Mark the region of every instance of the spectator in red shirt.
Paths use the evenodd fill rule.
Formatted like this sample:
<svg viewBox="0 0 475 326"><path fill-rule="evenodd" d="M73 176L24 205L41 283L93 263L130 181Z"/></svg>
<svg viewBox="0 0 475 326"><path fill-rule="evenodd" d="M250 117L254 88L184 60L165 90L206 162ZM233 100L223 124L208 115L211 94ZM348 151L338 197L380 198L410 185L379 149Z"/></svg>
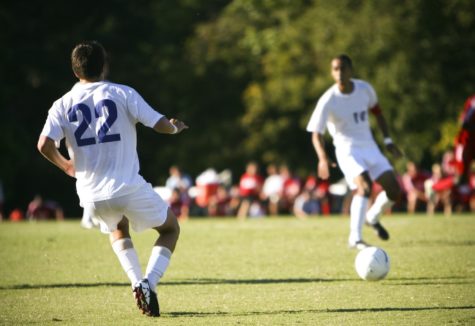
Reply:
<svg viewBox="0 0 475 326"><path fill-rule="evenodd" d="M424 171L419 170L418 166L414 162L410 161L406 165L406 172L403 174L402 179L403 187L406 194L407 204L407 209L408 213L414 213L416 210L418 204L422 202L424 203L428 201L425 195L424 183L430 176L430 174Z"/></svg>
<svg viewBox="0 0 475 326"><path fill-rule="evenodd" d="M240 206L237 214L238 218L243 219L247 217L249 213L249 209L253 203L258 203L263 182L263 178L258 172L258 164L255 162L249 162L246 167L245 173L241 176L239 186L239 192L241 200Z"/></svg>
<svg viewBox="0 0 475 326"><path fill-rule="evenodd" d="M284 212L291 213L295 200L301 191L301 183L299 179L293 175L291 171L287 165L282 165L280 168L280 175L282 176L283 182L282 208Z"/></svg>
<svg viewBox="0 0 475 326"><path fill-rule="evenodd" d="M215 194L212 196L210 198L208 206L208 215L214 217L219 217L228 216L232 215L232 211L230 205L231 197L227 190L225 186L219 185Z"/></svg>

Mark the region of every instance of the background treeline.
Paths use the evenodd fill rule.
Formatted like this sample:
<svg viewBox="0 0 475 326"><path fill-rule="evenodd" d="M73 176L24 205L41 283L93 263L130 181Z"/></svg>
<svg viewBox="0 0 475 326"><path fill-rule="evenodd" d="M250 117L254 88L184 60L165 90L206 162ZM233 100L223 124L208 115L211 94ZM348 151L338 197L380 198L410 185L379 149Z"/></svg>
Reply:
<svg viewBox="0 0 475 326"><path fill-rule="evenodd" d="M457 128L457 117L467 96L475 92L475 0L412 0L408 1L300 0L186 0L88 1L80 2L58 1L2 1L0 5L1 40L0 63L0 177L5 191L6 209L25 206L36 193L58 200L65 208L67 217L80 215L73 181L42 159L36 149L36 142L48 109L55 100L71 88L75 80L70 70L69 55L73 46L83 39L97 39L105 45L111 56L110 80L134 86L154 108L170 117L178 117L190 124L190 129L181 136L158 136L145 128L139 128L139 151L143 175L154 184L164 183L170 164L178 164L194 177L208 167L232 169L236 178L241 174L247 161L253 159L263 164L285 162L301 175L315 171L316 159L305 126L318 98L332 83L328 69L331 56L344 52L353 57L357 77L370 81L377 91L394 139L404 150L408 158L428 167L451 144ZM394 163L400 170L404 164L402 160Z"/></svg>

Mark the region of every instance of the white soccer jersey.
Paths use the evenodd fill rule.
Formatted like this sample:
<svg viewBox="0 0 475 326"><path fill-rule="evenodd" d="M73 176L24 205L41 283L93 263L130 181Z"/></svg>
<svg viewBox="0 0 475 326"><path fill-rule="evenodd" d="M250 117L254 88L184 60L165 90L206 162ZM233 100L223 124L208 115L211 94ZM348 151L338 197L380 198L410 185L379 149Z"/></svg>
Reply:
<svg viewBox="0 0 475 326"><path fill-rule="evenodd" d="M133 192L146 182L139 173L139 163L136 148L136 130L135 125L139 122L149 127L153 127L163 115L151 108L135 90L127 86L104 81L92 83L78 83L67 93L61 98L55 101L48 113L47 120L41 134L58 142L65 137L69 151L73 158L76 171L76 187L81 204L89 202L100 201L125 195Z"/></svg>
<svg viewBox="0 0 475 326"><path fill-rule="evenodd" d="M378 102L376 93L370 84L361 80L352 79L354 86L353 93L343 95L336 84L329 88L319 100L307 126L307 131L312 132L317 132L323 134L327 128L333 139L334 147L350 147L354 145L361 145L376 144L370 129L368 114L368 109L374 107Z"/></svg>

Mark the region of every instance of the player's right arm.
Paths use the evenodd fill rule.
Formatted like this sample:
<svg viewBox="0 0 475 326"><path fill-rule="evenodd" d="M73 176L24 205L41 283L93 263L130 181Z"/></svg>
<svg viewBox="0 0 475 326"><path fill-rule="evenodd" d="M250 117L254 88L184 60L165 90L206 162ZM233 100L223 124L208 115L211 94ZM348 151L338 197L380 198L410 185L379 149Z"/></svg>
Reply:
<svg viewBox="0 0 475 326"><path fill-rule="evenodd" d="M39 151L42 155L68 175L75 178L75 170L73 161L65 158L58 150L55 145L55 141L48 137L41 134L38 141L37 147Z"/></svg>
<svg viewBox="0 0 475 326"><path fill-rule="evenodd" d="M319 100L309 121L306 128L308 132L312 132L312 143L316 152L318 159L318 164L317 171L318 177L325 180L329 178L330 174L329 167L331 163L328 158L325 149L324 140L323 136L325 132L326 128L326 123L328 118L328 114L329 107L328 105L332 92L330 88Z"/></svg>
<svg viewBox="0 0 475 326"><path fill-rule="evenodd" d="M318 157L319 162L318 163L318 169L317 167L318 177L319 177L324 180L328 179L330 175L329 165L330 165L325 149L324 142L323 134L317 132L313 132L312 135L312 142Z"/></svg>

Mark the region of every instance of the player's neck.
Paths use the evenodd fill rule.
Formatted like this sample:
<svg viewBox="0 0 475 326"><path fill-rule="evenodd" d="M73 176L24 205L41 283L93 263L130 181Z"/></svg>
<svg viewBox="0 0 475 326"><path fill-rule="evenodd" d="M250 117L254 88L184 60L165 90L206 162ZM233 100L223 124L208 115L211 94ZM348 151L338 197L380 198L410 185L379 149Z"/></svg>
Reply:
<svg viewBox="0 0 475 326"><path fill-rule="evenodd" d="M354 88L354 83L350 80L346 81L348 82L340 82L337 84L339 89L341 93L345 94L349 94L353 92Z"/></svg>
<svg viewBox="0 0 475 326"><path fill-rule="evenodd" d="M86 79L81 79L80 77L79 82L82 84L92 83L99 82L103 80L102 78Z"/></svg>

